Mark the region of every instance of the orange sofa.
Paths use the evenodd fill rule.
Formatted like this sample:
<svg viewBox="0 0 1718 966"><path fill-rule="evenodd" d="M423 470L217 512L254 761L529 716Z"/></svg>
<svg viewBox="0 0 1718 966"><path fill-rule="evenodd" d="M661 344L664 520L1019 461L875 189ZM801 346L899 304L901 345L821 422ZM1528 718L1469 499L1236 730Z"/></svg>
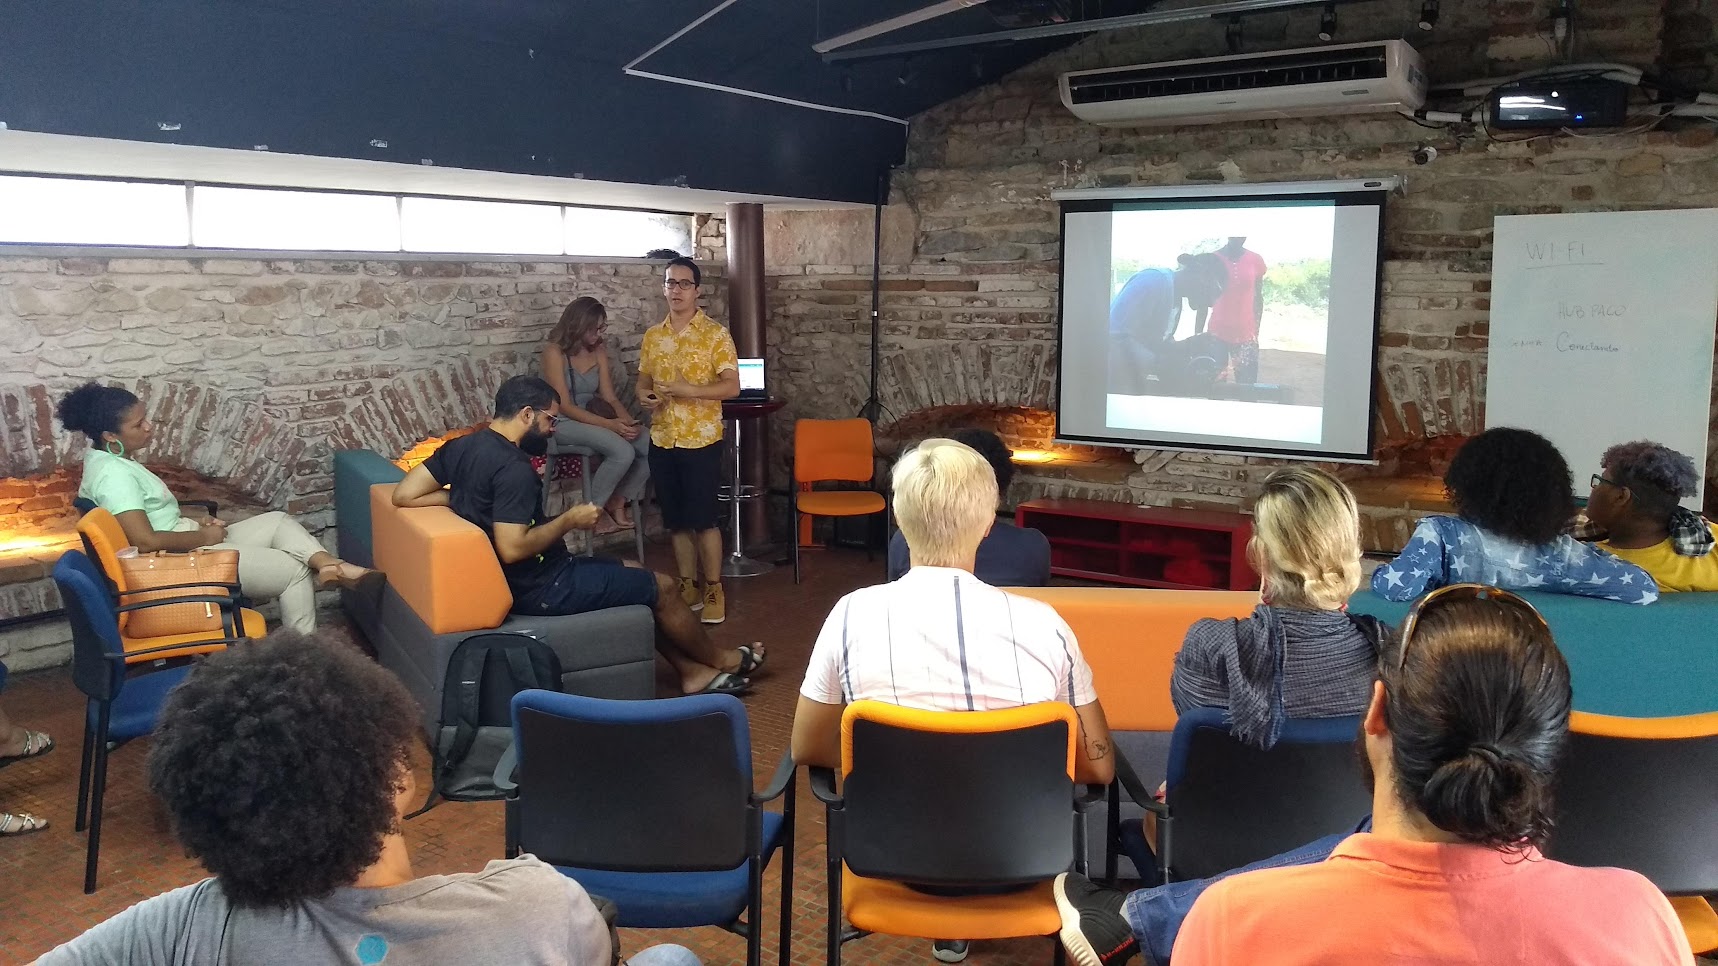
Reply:
<svg viewBox="0 0 1718 966"><path fill-rule="evenodd" d="M389 581L380 599L353 592L343 593L344 607L374 646L378 661L401 678L418 701L431 735L439 715L447 660L460 641L479 633L494 631L526 634L550 644L563 667L562 689L568 693L611 698L652 698L655 680L654 621L649 607L629 606L569 616L511 615L512 598L487 535L445 507L403 509L392 506L392 487L404 474L390 461L369 450L347 450L335 454L335 497L339 552L344 559L384 571Z"/></svg>

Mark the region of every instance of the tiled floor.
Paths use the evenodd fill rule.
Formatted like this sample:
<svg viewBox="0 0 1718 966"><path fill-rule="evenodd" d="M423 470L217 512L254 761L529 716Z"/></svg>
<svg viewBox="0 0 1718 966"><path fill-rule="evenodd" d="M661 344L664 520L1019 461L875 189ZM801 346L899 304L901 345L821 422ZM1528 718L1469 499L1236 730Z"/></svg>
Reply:
<svg viewBox="0 0 1718 966"><path fill-rule="evenodd" d="M137 901L202 877L202 871L173 843L164 815L144 786L145 739L116 750L110 764L99 889L93 897L81 894L84 836L73 831L83 702L66 669L14 676L4 697L6 712L21 724L53 733L59 746L49 756L0 770L0 808L31 810L52 820L53 826L40 834L0 840L0 963L22 963ZM860 552L835 550L807 553L805 582L796 587L786 566L766 576L728 581L729 622L713 629L719 641L737 643L761 639L770 650L770 661L747 700L759 783L767 779L785 748L799 684L816 633L834 601L850 589L881 579L882 559L868 565ZM499 804L445 804L405 827L419 875L477 869L502 852L502 818ZM800 781L793 959L801 963L821 962L825 921L822 809ZM622 943L629 953L653 942L686 943L712 965L744 961L744 940L715 928L624 933ZM845 947L844 959L855 964L934 963L924 941L873 935ZM1048 963L1052 949L1047 939L975 944L972 964ZM773 863L765 883L765 957L774 962L778 871ZM339 616L325 614L325 624L339 626ZM666 565L653 545L653 564Z"/></svg>
<svg viewBox="0 0 1718 966"><path fill-rule="evenodd" d="M110 771L99 891L92 897L81 894L84 837L72 830L83 703L65 669L14 677L4 698L8 714L21 723L53 733L60 747L50 756L0 770L0 808L33 810L54 822L52 829L19 839L0 839L0 964L22 963L135 902L202 877L200 869L172 841L164 816L144 787L142 769L148 741L135 742L114 753ZM821 620L841 593L881 578L881 560L869 565L854 551L821 551L807 554L805 583L796 587L787 567L766 576L729 582L730 620L713 631L719 640L736 644L761 639L770 649L770 662L747 699L759 782L765 780L785 749L799 683ZM415 868L420 875L477 869L502 851L502 819L499 804L446 804L406 825ZM825 922L822 810L802 781L799 786L793 959L803 965L822 961ZM715 928L622 932L627 953L659 941L686 943L711 965L744 962L744 940ZM844 958L850 963L935 965L925 941L872 935L845 947ZM1046 939L975 943L970 962L977 966L1049 963L1052 947ZM775 962L778 867L773 863L765 882L765 962ZM653 563L661 567L660 548L652 547ZM348 634L334 614L328 622Z"/></svg>

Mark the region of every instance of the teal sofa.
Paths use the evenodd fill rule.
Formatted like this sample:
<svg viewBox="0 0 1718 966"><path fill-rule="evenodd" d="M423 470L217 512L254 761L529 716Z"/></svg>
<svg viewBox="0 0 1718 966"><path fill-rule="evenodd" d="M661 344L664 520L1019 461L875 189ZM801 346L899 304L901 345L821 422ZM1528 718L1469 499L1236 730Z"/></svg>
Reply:
<svg viewBox="0 0 1718 966"><path fill-rule="evenodd" d="M1640 606L1567 595L1523 591L1521 596L1530 601L1545 617L1571 669L1575 708L1585 712L1632 717L1672 716L1718 711L1718 593L1670 593L1649 605ZM1398 626L1411 604L1386 600L1365 589L1350 598L1349 613L1373 615L1393 626Z"/></svg>

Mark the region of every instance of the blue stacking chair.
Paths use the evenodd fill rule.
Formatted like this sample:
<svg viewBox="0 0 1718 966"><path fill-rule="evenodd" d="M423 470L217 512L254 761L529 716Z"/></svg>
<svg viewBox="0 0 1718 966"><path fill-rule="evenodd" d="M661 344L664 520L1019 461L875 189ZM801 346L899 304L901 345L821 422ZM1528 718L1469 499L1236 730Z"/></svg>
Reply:
<svg viewBox="0 0 1718 966"><path fill-rule="evenodd" d="M743 704L731 695L699 695L659 700L607 700L533 689L519 692L512 701L515 762L504 760L496 770L497 785L516 786L508 811L508 855L530 852L617 906L619 927L664 928L715 925L746 937L748 966L759 966L761 953L762 872L776 851L781 850L780 964L788 966L790 948L795 775L792 759L785 754L766 790L754 791L749 728ZM762 807L778 797L784 801L780 812Z"/></svg>
<svg viewBox="0 0 1718 966"><path fill-rule="evenodd" d="M183 644L125 652L118 629L118 613L193 601L232 606L232 597L179 597L116 607L101 574L84 553L74 550L64 553L54 567L53 578L61 596L73 634L73 679L87 700L86 717L80 773L76 830L88 829L84 894L95 892L108 755L113 748L154 731L166 695L187 674L193 659L149 660L150 651L184 651Z"/></svg>
<svg viewBox="0 0 1718 966"><path fill-rule="evenodd" d="M1113 881L1117 872L1117 852L1128 838L1144 845L1136 823L1117 823L1120 792L1157 816L1156 864L1162 882L1209 877L1288 851L1325 836L1350 831L1371 811L1371 795L1361 775L1354 743L1362 722L1359 716L1287 720L1274 747L1264 751L1232 736L1226 709L1198 707L1179 717L1171 739L1164 802L1158 802L1123 757L1118 760L1118 778L1110 790L1110 832L1105 875ZM1151 861L1137 848L1129 850L1143 877ZM1136 826L1124 833L1121 825Z"/></svg>

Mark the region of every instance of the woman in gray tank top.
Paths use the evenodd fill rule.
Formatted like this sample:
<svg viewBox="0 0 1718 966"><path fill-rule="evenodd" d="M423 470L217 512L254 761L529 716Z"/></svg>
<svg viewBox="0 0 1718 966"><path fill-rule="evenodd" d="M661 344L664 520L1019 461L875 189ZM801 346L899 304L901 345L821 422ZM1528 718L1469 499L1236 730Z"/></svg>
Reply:
<svg viewBox="0 0 1718 966"><path fill-rule="evenodd" d="M596 527L598 534L633 527L625 503L641 498L648 473L646 455L649 437L642 424L621 404L615 390L609 348L605 341L607 310L599 300L588 296L575 299L563 312L541 354L542 377L560 394L562 419L556 428L555 441L559 447L578 446L595 453L599 462L591 479L591 500L604 508L606 514Z"/></svg>

